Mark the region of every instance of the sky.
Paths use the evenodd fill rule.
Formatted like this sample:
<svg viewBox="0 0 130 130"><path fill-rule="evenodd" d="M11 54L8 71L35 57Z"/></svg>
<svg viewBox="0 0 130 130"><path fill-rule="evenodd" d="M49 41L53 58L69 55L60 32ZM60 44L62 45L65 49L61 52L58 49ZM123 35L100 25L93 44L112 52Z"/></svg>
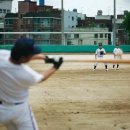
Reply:
<svg viewBox="0 0 130 130"><path fill-rule="evenodd" d="M96 15L98 10L102 10L103 11L103 15L112 15L114 11L113 10L114 0L63 0L64 2L64 8L66 11L69 10L71 11L76 8L79 14L80 13L86 14L86 16L94 16ZM130 11L130 0L116 0L116 14L123 14L123 11L126 10ZM45 0L45 5L50 5L54 7L54 8L58 8L61 9L61 0ZM13 12L17 12L18 1L25 1L23 0L13 0L12 10ZM31 0L34 1L38 1L36 0Z"/></svg>

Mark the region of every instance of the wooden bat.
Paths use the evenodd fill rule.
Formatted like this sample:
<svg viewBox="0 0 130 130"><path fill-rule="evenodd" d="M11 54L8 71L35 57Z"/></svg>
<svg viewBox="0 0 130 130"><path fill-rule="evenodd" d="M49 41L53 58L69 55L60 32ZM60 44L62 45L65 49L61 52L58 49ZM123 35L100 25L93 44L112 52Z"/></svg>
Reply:
<svg viewBox="0 0 130 130"><path fill-rule="evenodd" d="M111 59L95 60L91 59L93 60L89 59L80 59L82 60L75 59L72 59L68 60L64 60L64 62L92 62L93 64L93 62L97 63L95 62L104 63L118 64L130 64L130 60L128 59L117 60Z"/></svg>

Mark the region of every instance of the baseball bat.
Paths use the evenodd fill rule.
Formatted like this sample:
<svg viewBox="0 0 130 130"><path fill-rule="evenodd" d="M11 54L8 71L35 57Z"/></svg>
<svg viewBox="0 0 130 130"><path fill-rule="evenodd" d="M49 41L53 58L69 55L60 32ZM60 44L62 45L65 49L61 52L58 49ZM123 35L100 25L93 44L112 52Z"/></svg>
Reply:
<svg viewBox="0 0 130 130"><path fill-rule="evenodd" d="M93 64L93 62L97 63L95 62L104 63L118 64L130 64L130 60L128 59L117 60L111 59L95 60L97 59L93 60L95 59L80 59L82 60L76 59L72 59L68 60L64 60L64 62L92 62Z"/></svg>

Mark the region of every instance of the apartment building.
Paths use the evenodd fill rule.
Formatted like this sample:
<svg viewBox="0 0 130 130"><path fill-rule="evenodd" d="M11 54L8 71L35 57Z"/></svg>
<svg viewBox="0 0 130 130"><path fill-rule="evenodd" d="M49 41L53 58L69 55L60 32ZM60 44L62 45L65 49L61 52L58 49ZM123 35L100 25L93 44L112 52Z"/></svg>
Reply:
<svg viewBox="0 0 130 130"><path fill-rule="evenodd" d="M75 33L73 34L72 33L68 40L68 44L73 45L97 45L99 43L103 43L104 45L108 45L108 41L109 35L112 35L108 32L108 28L104 28L90 27L89 28L87 27L82 28L79 27L71 29L71 32L73 32ZM74 32L78 32L79 33L76 33Z"/></svg>
<svg viewBox="0 0 130 130"><path fill-rule="evenodd" d="M84 19L78 19L77 31L78 30L82 32L84 30L86 32L91 32L91 33L86 35L86 41L85 39L83 40L82 38L78 38L80 39L78 43L83 44L88 44L95 45L99 43L100 42L101 42L106 45L109 45L107 44L111 45L112 43L112 36L110 32L112 32L112 20L111 16L104 16L98 15L100 16L92 17L87 17ZM85 34L81 34L78 36L84 37Z"/></svg>
<svg viewBox="0 0 130 130"><path fill-rule="evenodd" d="M12 0L0 0L0 32L3 32L4 30L4 18L6 14L11 12L12 6ZM2 34L0 34L0 44L4 43L3 39L4 35Z"/></svg>
<svg viewBox="0 0 130 130"><path fill-rule="evenodd" d="M0 18L4 18L6 14L11 12L12 6L12 0L0 0Z"/></svg>
<svg viewBox="0 0 130 130"><path fill-rule="evenodd" d="M18 1L18 13L12 14L14 13L8 13L5 15L4 22L4 31L19 32L61 32L61 10L57 9L58 8L53 8L53 6L44 5L44 0L40 0L38 6L36 1L26 0L22 1ZM69 44L67 45L74 44L78 45L80 44L84 45L88 44L95 45L99 42L101 42L107 45L111 45L113 36L112 37L111 32L113 32L113 16L109 15L102 15L102 11L98 11L96 17L86 17L86 15L81 13L78 13L76 8L72 11L65 11L64 9L64 31L67 32L74 32L76 31L81 32L80 34L65 34L65 44ZM60 45L62 44L61 39L61 34L50 34L52 33L44 34L40 34L34 33L36 34L26 34L26 36L31 37L36 39L38 44L56 45L54 44ZM117 15L116 25L117 33L116 37L117 36L116 40L122 44L124 44L125 40L125 33L122 26L123 19L123 15ZM21 35L15 35L14 37L12 36L6 36L6 41L7 41L12 43L10 38L15 39L19 37L21 37ZM83 34L82 33L86 31L87 35ZM88 32L93 32L93 34L88 34ZM1 23L0 27L2 27Z"/></svg>
<svg viewBox="0 0 130 130"><path fill-rule="evenodd" d="M37 3L33 1L27 0L23 1L19 1L18 4L18 14L16 14L10 13L5 16L5 21L6 31L19 32L60 32L61 30L61 11L57 9L53 9L53 7L44 5L45 6L37 6ZM34 33L36 34L26 34L27 37L30 37L35 38L36 42L40 44L61 44L61 36L58 34L40 34ZM7 36L5 40L9 42L9 36ZM21 35L17 35L17 37L21 37Z"/></svg>

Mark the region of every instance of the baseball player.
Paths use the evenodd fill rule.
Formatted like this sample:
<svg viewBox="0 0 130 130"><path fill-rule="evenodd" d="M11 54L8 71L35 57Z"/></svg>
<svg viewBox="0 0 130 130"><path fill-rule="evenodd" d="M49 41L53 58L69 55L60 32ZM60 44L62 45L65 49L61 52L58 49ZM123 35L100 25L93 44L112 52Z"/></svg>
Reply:
<svg viewBox="0 0 130 130"><path fill-rule="evenodd" d="M98 48L95 53L95 59L103 59L103 58L106 53L106 52L104 48L102 48L102 43L99 43ZM94 65L94 69L92 70L96 70L96 68L98 64L98 63L97 61ZM108 66L105 62L105 70L108 71Z"/></svg>
<svg viewBox="0 0 130 130"><path fill-rule="evenodd" d="M119 60L122 59L122 55L123 53L122 49L119 48L119 44L116 44L116 46L113 51L114 58L115 60ZM115 67L116 66L117 71L119 68L119 64L113 64L113 70Z"/></svg>
<svg viewBox="0 0 130 130"><path fill-rule="evenodd" d="M34 45L34 41L33 39L25 38L21 38L23 39L18 39L15 44L12 48L11 51L5 50L0 50L0 123L4 124L6 126L7 130L38 130L38 128L32 111L28 103L29 91L30 86L31 86L46 80L47 79L58 70L61 65L63 61L63 57L54 58L50 58L41 54L40 48ZM37 60L35 59L40 59L45 61L45 63L49 63L53 64L53 67L46 71L41 73L39 73L31 68L27 65L25 64L32 60Z"/></svg>

